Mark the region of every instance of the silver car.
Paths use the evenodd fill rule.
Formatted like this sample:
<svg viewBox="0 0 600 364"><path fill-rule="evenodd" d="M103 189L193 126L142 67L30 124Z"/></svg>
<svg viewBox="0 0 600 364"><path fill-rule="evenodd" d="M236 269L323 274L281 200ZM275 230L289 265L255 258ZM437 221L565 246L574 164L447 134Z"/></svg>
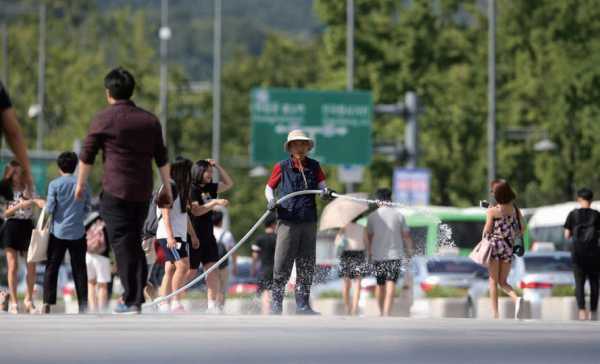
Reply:
<svg viewBox="0 0 600 364"><path fill-rule="evenodd" d="M574 278L570 253L562 251L555 251L553 252L527 252L523 257L515 259L507 281L514 289L518 289L522 291L522 295L524 300L529 302L531 310L531 318L536 319L541 318L541 313L542 299L551 296L554 289L558 289L562 287L574 288ZM489 291L489 285L487 281L477 283L469 290L469 294L473 302L477 302L478 298L487 296Z"/></svg>

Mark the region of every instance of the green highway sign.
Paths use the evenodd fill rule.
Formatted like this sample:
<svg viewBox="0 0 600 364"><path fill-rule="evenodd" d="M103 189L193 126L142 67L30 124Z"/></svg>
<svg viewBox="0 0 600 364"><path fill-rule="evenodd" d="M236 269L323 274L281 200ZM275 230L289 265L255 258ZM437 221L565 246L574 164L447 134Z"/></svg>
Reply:
<svg viewBox="0 0 600 364"><path fill-rule="evenodd" d="M252 163L269 164L278 162L286 157L283 147L289 132L296 129L303 129L315 142L315 148L309 153L309 157L319 160L323 165L370 165L372 152L371 135L373 109L371 92L361 91L327 91L272 88L254 88L252 92L250 110L252 125Z"/></svg>

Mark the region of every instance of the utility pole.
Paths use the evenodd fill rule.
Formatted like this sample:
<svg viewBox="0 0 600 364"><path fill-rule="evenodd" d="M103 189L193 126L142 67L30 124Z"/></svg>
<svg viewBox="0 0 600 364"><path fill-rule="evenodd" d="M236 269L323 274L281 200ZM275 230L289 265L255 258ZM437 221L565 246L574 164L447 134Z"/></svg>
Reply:
<svg viewBox="0 0 600 364"><path fill-rule="evenodd" d="M45 4L42 4L39 9L40 24L39 34L40 32L39 47L38 81L38 104L39 108L37 134L37 150L43 150L43 144L45 124L44 113L45 115L45 105L44 107L45 100L44 96L45 82L45 72L46 50L46 8Z"/></svg>
<svg viewBox="0 0 600 364"><path fill-rule="evenodd" d="M354 11L355 9L354 0L347 0L347 42L346 51L347 73L347 91L353 91L354 71L354 26L355 18ZM354 191L352 182L346 182L346 193L351 193Z"/></svg>
<svg viewBox="0 0 600 364"><path fill-rule="evenodd" d="M496 179L496 57L496 18L495 11L496 5L495 0L488 0L488 184ZM494 202L493 194L489 192L487 201Z"/></svg>
<svg viewBox="0 0 600 364"><path fill-rule="evenodd" d="M419 112L418 97L415 92L410 91L405 93L405 99L407 115L407 123L405 129L405 142L408 155L407 168L413 169L418 167L418 158L419 154L418 139L418 118Z"/></svg>
<svg viewBox="0 0 600 364"><path fill-rule="evenodd" d="M1 27L2 39L2 80L5 88L8 89L8 54L9 50L8 37L8 27L6 22L3 22Z"/></svg>
<svg viewBox="0 0 600 364"><path fill-rule="evenodd" d="M165 145L167 144L167 109L168 87L168 71L167 66L168 46L168 42L171 37L171 30L168 25L169 11L169 0L162 0L161 5L161 27L159 31L160 45L160 77L161 81L160 86L160 94L159 98L160 104L160 118L162 129L162 134Z"/></svg>
<svg viewBox="0 0 600 364"><path fill-rule="evenodd" d="M220 153L221 105L221 19L222 7L221 0L215 0L214 28L213 73L213 124L212 147L212 157L216 163L220 164ZM213 169L213 178L214 182L218 182L219 178L218 170Z"/></svg>

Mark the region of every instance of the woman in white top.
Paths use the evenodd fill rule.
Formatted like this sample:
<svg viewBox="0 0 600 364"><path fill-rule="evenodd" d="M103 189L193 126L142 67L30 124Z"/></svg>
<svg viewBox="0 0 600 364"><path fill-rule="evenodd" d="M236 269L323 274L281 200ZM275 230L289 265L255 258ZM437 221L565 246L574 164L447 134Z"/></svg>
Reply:
<svg viewBox="0 0 600 364"><path fill-rule="evenodd" d="M336 246L343 241L345 245L341 258L340 269L340 275L343 279L343 298L345 306L346 315L356 315L360 293L361 284L361 280L366 271L366 263L364 239L365 227L355 223L359 216L354 221L338 231L335 241ZM350 290L352 283L354 279L354 288L352 304L350 306Z"/></svg>
<svg viewBox="0 0 600 364"><path fill-rule="evenodd" d="M191 173L192 161L182 157L176 157L170 165L171 187L174 198L173 206L165 208L157 208L157 216L159 220L156 236L158 242L165 252L166 259L165 270L160 293L163 297L179 289L184 285L186 275L189 269L189 247L186 241L187 234L190 233L192 247L199 248L199 243L188 216L188 209L190 205ZM168 300L162 303L161 310L177 313L184 313L185 311L180 301L180 295L173 297L170 308Z"/></svg>

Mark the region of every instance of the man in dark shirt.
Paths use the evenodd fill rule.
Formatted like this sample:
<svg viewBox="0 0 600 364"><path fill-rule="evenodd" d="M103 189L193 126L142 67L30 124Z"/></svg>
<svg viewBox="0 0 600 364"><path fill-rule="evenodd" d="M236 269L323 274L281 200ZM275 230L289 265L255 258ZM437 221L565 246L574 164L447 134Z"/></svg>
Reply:
<svg viewBox="0 0 600 364"><path fill-rule="evenodd" d="M590 311L589 320L598 320L597 312L600 281L599 277L600 271L600 251L598 247L598 232L600 229L600 213L591 208L593 197L593 192L587 188L581 188L577 193L578 197L578 201L581 207L570 212L564 225L565 231L564 235L566 239L573 237L571 250L575 283L575 293L579 311L579 320L583 321L586 317L584 289L586 279L589 279L590 285Z"/></svg>
<svg viewBox="0 0 600 364"><path fill-rule="evenodd" d="M277 224L276 217L268 216L264 223L265 227L265 232L257 237L256 241L252 246L252 251L253 263L251 269L251 278L254 278L255 274L255 267L259 259L261 263L258 280L259 293L262 297L262 301L263 313L268 315L271 310L270 300L270 294L273 281L273 272L276 241L277 237L275 232Z"/></svg>
<svg viewBox="0 0 600 364"><path fill-rule="evenodd" d="M0 84L0 124L1 130L4 134L7 142L9 146L14 153L22 169L23 177L30 191L34 191L34 185L32 176L30 172L30 165L25 141L23 136L13 108L7 92L1 81ZM0 182L0 196L4 197L8 200L12 199L12 193L9 180L6 180L3 186Z"/></svg>
<svg viewBox="0 0 600 364"><path fill-rule="evenodd" d="M101 214L106 224L108 238L114 253L119 277L123 286L124 292L115 309L115 313L140 313L144 297L143 291L147 280L147 266L144 252L141 246L140 238L153 188L152 158L155 159L164 187L159 206L170 205L173 199L169 181L169 169L166 150L163 142L161 125L157 118L149 112L137 107L130 99L134 91L135 81L132 75L121 67L112 71L103 79L110 107L96 115L91 125L80 156L78 183L75 193L77 198L82 198L85 184L99 149L103 150L104 173L100 183L104 191L100 194L101 204Z"/></svg>

